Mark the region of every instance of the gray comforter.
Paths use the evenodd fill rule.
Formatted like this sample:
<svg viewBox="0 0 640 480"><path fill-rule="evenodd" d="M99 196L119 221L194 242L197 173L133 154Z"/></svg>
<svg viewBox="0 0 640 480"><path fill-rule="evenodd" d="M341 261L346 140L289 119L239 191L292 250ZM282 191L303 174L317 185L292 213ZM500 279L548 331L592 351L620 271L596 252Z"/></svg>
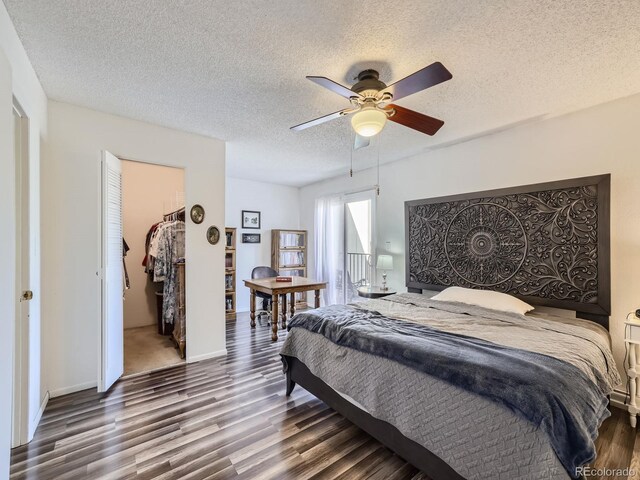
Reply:
<svg viewBox="0 0 640 480"><path fill-rule="evenodd" d="M344 315L344 309L353 307L330 307L298 315L290 324L292 331L283 349L284 354L299 353L300 349L289 345L295 341L297 329L303 328L324 335L334 344L393 361L506 407L546 434L548 441L569 474L573 475L577 466L592 459L595 452L593 443L599 424L606 416L606 395L619 380L611 354L606 333L597 326L574 320L553 320L516 315L510 315L470 306L432 301L420 295L403 294L362 304L355 314ZM372 362L372 373L379 372L379 381L384 381L384 372L376 366L384 361ZM376 399L376 409L393 408L391 404L384 406L385 399ZM353 398L357 401L371 404L370 399ZM394 321L385 317L405 319L412 322ZM470 474L463 468L456 468L463 473Z"/></svg>

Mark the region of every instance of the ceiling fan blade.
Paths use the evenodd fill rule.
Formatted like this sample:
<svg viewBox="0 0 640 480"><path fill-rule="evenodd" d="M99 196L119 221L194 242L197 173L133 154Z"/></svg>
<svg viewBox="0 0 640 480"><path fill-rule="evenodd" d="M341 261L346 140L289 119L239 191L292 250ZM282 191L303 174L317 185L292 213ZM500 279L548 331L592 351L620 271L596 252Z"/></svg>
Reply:
<svg viewBox="0 0 640 480"><path fill-rule="evenodd" d="M344 109L339 111L302 123L289 128L294 131L300 131L310 127L318 125L349 114L351 109Z"/></svg>
<svg viewBox="0 0 640 480"><path fill-rule="evenodd" d="M393 108L396 113L387 119L389 120L429 135L433 135L444 125L444 121L431 117L397 105L389 105L387 109Z"/></svg>
<svg viewBox="0 0 640 480"><path fill-rule="evenodd" d="M348 99L352 97L356 97L360 98L361 95L340 84L329 79L325 77L319 76L307 76L306 78L319 85L330 90L335 93L343 97Z"/></svg>
<svg viewBox="0 0 640 480"><path fill-rule="evenodd" d="M370 142L370 140L368 137L364 137L358 134L355 135L354 146L354 150L356 150L369 146Z"/></svg>
<svg viewBox="0 0 640 480"><path fill-rule="evenodd" d="M398 81L384 89L379 93L390 93L393 97L393 101L400 99L448 80L452 78L452 74L438 61Z"/></svg>

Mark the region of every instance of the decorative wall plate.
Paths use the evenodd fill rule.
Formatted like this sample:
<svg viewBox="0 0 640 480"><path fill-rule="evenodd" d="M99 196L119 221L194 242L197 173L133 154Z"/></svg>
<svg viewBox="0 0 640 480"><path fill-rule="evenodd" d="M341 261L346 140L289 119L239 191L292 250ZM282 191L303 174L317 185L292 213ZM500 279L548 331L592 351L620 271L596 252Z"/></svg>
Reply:
<svg viewBox="0 0 640 480"><path fill-rule="evenodd" d="M219 229L215 226L210 226L207 231L207 239L209 243L213 245L217 244L220 238L220 233Z"/></svg>
<svg viewBox="0 0 640 480"><path fill-rule="evenodd" d="M205 217L205 211L204 209L201 205L197 204L191 208L190 213L190 217L192 221L196 224L201 224L203 221Z"/></svg>

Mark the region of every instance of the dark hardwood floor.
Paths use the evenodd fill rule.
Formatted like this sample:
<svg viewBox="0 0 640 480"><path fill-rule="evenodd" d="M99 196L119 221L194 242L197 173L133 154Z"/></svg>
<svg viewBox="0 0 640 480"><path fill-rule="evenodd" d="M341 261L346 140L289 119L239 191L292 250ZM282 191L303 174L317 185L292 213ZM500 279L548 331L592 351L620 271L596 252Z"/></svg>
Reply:
<svg viewBox="0 0 640 480"><path fill-rule="evenodd" d="M227 357L122 379L104 396L89 390L53 399L49 403L35 437L30 444L13 450L11 478L48 479L328 479L427 479L420 472L299 387L287 399L278 351L285 335L276 343L271 343L269 327L250 330L248 316L240 314L238 320L227 320ZM639 467L640 446L624 412L614 409L614 415L602 425L597 443L598 455L594 468Z"/></svg>

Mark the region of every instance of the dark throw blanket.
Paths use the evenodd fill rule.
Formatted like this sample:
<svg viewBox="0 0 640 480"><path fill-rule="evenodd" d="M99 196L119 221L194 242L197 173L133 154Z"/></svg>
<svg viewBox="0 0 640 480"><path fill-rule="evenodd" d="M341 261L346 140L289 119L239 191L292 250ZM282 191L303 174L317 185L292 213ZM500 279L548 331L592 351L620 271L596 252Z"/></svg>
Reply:
<svg viewBox="0 0 640 480"><path fill-rule="evenodd" d="M595 459L595 440L600 425L610 414L607 409L608 401L606 394L575 366L550 356L503 346L476 338L448 333L423 325L385 317L378 313L359 309L352 306L334 305L297 314L289 323L288 329L301 328L323 335L333 343L392 360L440 379L501 404L540 428L549 436L552 447L570 476L577 479L576 468Z"/></svg>

